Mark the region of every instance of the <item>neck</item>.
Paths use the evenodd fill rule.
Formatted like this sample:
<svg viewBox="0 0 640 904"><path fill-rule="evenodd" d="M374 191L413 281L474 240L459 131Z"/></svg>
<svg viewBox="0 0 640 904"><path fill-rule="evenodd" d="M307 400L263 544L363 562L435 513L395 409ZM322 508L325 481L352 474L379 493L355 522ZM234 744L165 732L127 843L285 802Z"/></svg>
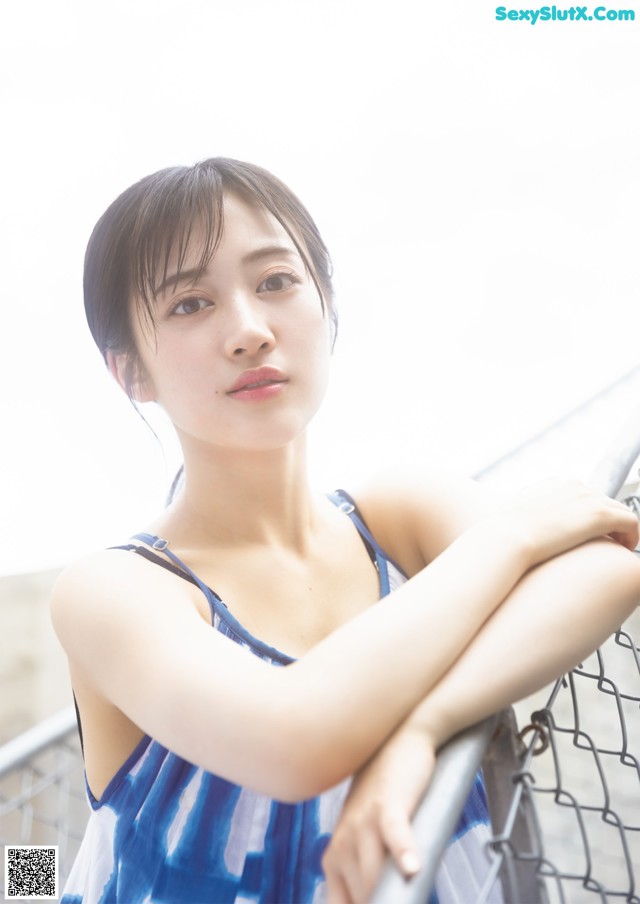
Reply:
<svg viewBox="0 0 640 904"><path fill-rule="evenodd" d="M208 448L204 450L183 446L185 466L184 486L178 498L168 511L166 523L182 545L197 547L205 543L278 545L301 551L307 547L316 517L316 507L309 488L306 464L306 437L302 436L286 447L274 450L255 452Z"/></svg>

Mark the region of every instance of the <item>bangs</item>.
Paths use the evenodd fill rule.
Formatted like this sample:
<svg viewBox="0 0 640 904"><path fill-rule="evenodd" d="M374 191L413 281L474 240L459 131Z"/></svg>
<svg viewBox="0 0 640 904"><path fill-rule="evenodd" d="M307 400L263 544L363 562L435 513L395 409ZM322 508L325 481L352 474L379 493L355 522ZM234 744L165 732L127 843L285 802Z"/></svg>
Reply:
<svg viewBox="0 0 640 904"><path fill-rule="evenodd" d="M150 325L154 323L156 287L167 280L170 265L174 271L175 284L179 280L188 253L195 247L192 240L197 235L196 280L206 270L221 240L224 223L224 186L218 173L214 169L177 169L163 171L161 179L156 178L143 198L130 238L130 253L129 286L141 306Z"/></svg>

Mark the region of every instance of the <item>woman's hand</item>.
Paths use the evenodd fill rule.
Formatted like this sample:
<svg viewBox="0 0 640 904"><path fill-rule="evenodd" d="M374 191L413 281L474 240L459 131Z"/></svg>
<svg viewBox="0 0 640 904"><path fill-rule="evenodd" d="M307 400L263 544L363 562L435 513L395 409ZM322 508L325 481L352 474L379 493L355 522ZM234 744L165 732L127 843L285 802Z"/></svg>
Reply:
<svg viewBox="0 0 640 904"><path fill-rule="evenodd" d="M519 536L528 552L532 567L591 540L608 537L633 550L638 544L638 519L625 505L586 485L576 481L548 480L520 492L513 501L499 509L491 518Z"/></svg>
<svg viewBox="0 0 640 904"><path fill-rule="evenodd" d="M327 879L328 904L367 904L379 879L387 857L391 856L402 874L408 879L418 871L420 863L411 825L411 818L431 779L435 762L435 746L427 731L407 722L391 738L356 775L337 827L323 858L323 865Z"/></svg>

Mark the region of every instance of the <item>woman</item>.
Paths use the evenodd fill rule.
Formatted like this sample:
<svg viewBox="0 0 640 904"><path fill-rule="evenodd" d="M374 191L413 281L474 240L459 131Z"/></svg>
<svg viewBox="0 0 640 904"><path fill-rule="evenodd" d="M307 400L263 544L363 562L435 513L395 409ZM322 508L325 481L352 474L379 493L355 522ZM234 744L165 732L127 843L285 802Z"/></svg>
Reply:
<svg viewBox="0 0 640 904"><path fill-rule="evenodd" d="M531 691L578 662L620 623L640 598L640 568L628 550L637 544L637 520L624 506L579 486L559 484L524 495L508 507L491 510L474 484L437 473L382 478L356 491L357 505L342 491L326 499L310 492L306 471L306 427L323 399L336 323L329 256L313 222L296 197L273 176L252 165L217 157L190 168L163 170L127 189L100 219L88 245L85 269L85 305L92 333L114 377L134 401L160 403L175 426L184 453L184 484L171 505L127 545L97 553L65 570L51 601L54 624L68 656L82 733L91 817L63 902L268 902L367 901L388 849L408 876L419 867L407 821L430 776L436 748L457 731ZM479 851L474 825L487 822L482 790L478 784L461 833ZM359 774L340 817L351 774Z"/></svg>

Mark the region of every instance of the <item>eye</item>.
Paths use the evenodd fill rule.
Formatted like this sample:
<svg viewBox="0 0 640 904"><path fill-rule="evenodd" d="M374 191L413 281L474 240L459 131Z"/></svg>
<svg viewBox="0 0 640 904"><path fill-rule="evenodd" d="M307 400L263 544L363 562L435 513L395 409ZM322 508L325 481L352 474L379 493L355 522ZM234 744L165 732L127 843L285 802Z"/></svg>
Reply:
<svg viewBox="0 0 640 904"><path fill-rule="evenodd" d="M295 273L285 272L280 272L269 275L258 285L257 292L279 292L286 291L294 285L299 284L301 280Z"/></svg>
<svg viewBox="0 0 640 904"><path fill-rule="evenodd" d="M179 303L172 309L171 314L180 315L179 316L196 314L203 310L207 307L211 306L212 302L200 296L192 296L181 299Z"/></svg>

